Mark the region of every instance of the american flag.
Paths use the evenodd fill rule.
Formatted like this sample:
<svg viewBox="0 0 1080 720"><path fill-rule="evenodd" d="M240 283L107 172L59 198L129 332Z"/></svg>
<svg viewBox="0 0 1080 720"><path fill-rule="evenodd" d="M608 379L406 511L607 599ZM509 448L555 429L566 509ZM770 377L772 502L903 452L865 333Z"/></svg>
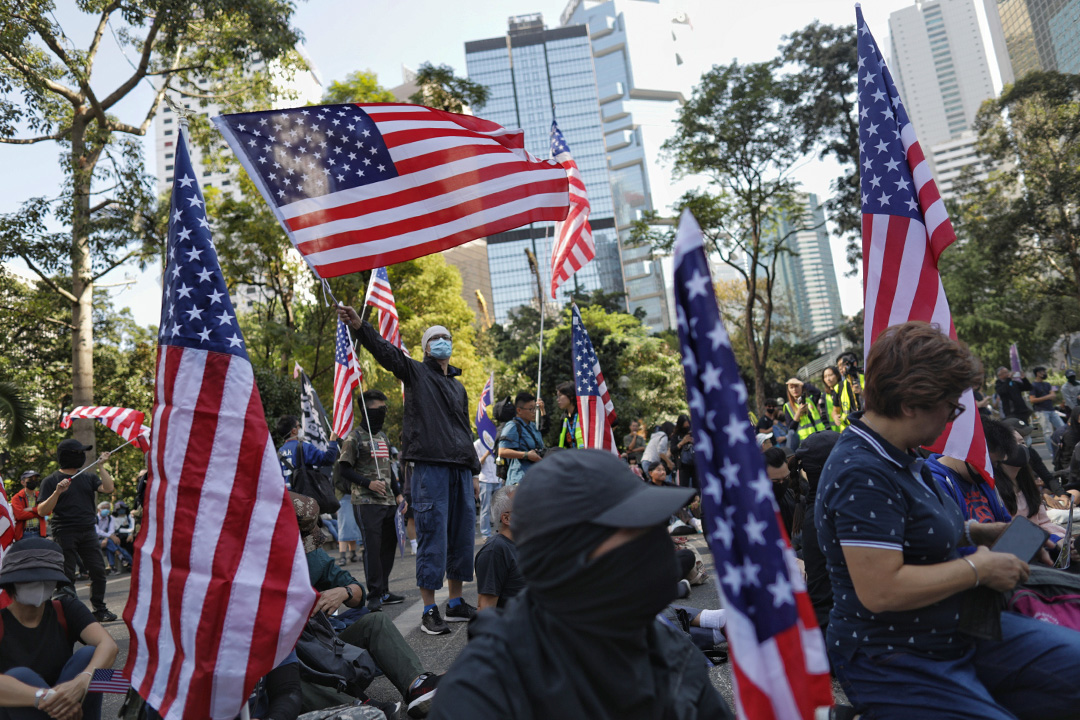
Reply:
<svg viewBox="0 0 1080 720"><path fill-rule="evenodd" d="M390 455L389 450L389 446L385 441L377 439L373 439L374 450L373 457L377 459L389 459Z"/></svg>
<svg viewBox="0 0 1080 720"><path fill-rule="evenodd" d="M349 332L345 324L339 320L337 324L335 358L333 424L333 432L343 439L353 427L353 391L360 386L362 375L354 353Z"/></svg>
<svg viewBox="0 0 1080 720"><path fill-rule="evenodd" d="M591 210L582 176L555 121L551 128L551 152L556 161L564 168L569 179L570 208L565 221L558 223L555 241L552 250L552 298L555 298L557 288L595 257L595 247L588 219Z"/></svg>
<svg viewBox="0 0 1080 720"><path fill-rule="evenodd" d="M63 416L61 423L62 429L69 429L74 419L95 419L122 437L126 441L136 443L143 452L148 452L150 447L149 428L144 425L145 416L143 412L123 407L107 406L79 406Z"/></svg>
<svg viewBox="0 0 1080 720"><path fill-rule="evenodd" d="M866 354L881 331L892 325L915 320L934 323L954 340L957 335L938 269L939 254L955 240L955 234L925 157L890 73L859 8L857 7L859 87L859 125L863 229L864 325ZM985 478L992 482L993 473L973 392L968 388L960 399L965 411L949 425L931 449L951 457L961 459L982 470Z"/></svg>
<svg viewBox="0 0 1080 720"><path fill-rule="evenodd" d="M726 633L730 643L738 717L759 720L810 720L818 706L832 706L829 666L824 644L796 559L779 519L779 511L746 410L747 395L718 308L700 229L689 211L683 212L676 237L674 283L677 320L693 432L697 474L702 480L702 505L707 541L714 558L722 604L727 610Z"/></svg>
<svg viewBox="0 0 1080 720"><path fill-rule="evenodd" d="M13 511L9 502L3 482L0 482L0 559L14 540L15 530L15 521Z"/></svg>
<svg viewBox="0 0 1080 720"><path fill-rule="evenodd" d="M167 720L235 718L257 680L289 655L317 597L311 587L292 502L288 498L251 365L212 242L202 196L181 131L177 144L163 289L144 524L135 545L132 587L124 613L132 641L125 671L140 695Z"/></svg>
<svg viewBox="0 0 1080 720"><path fill-rule="evenodd" d="M385 266L373 269L364 303L379 310L379 331L381 336L409 356L401 338L399 326L399 320L394 297Z"/></svg>
<svg viewBox="0 0 1080 720"><path fill-rule="evenodd" d="M328 278L404 261L534 222L563 220L569 204L566 172L554 161L537 159L525 151L522 131L510 131L490 121L410 104L375 103L330 105L220 116L213 119L276 215L291 240L319 277Z"/></svg>
<svg viewBox="0 0 1080 720"><path fill-rule="evenodd" d="M494 404L494 396L493 383L494 377L492 372L483 389L478 404L475 420L478 436L482 444L489 452L494 450L494 443L497 433L497 429L489 414L488 408Z"/></svg>
<svg viewBox="0 0 1080 720"><path fill-rule="evenodd" d="M87 690L89 692L104 693L126 693L130 685L130 679L124 675L121 671L110 669L94 669L91 680Z"/></svg>
<svg viewBox="0 0 1080 720"><path fill-rule="evenodd" d="M609 450L617 455L613 432L616 416L607 386L591 341L575 303L572 307L572 362L576 387L578 415L583 432L584 447Z"/></svg>

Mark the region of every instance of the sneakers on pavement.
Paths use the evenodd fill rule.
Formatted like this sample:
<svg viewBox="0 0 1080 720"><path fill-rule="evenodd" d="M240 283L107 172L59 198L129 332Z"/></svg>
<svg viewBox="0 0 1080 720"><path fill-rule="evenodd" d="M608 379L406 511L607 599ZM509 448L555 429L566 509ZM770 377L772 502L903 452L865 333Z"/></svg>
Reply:
<svg viewBox="0 0 1080 720"><path fill-rule="evenodd" d="M421 630L425 633L433 635L441 635L450 634L451 630L441 616L437 606L423 614L421 625Z"/></svg>
<svg viewBox="0 0 1080 720"><path fill-rule="evenodd" d="M374 707L382 712L388 720L401 720L401 712L404 706L403 702L389 702L379 701L368 697L363 703L363 705Z"/></svg>
<svg viewBox="0 0 1080 720"><path fill-rule="evenodd" d="M476 616L477 612L476 608L468 604L466 601L462 600L455 608L447 604L446 613L446 622L468 622Z"/></svg>
<svg viewBox="0 0 1080 720"><path fill-rule="evenodd" d="M376 612L380 611L383 603L381 599L373 597L369 599L367 603L367 607L370 612Z"/></svg>
<svg viewBox="0 0 1080 720"><path fill-rule="evenodd" d="M436 692L436 687L441 676L431 673L423 673L413 682L406 693L404 698L408 708L407 712L410 718L422 718L426 717L431 706Z"/></svg>
<svg viewBox="0 0 1080 720"><path fill-rule="evenodd" d="M382 596L382 604L387 605L399 604L404 602L404 597L390 592L388 592Z"/></svg>
<svg viewBox="0 0 1080 720"><path fill-rule="evenodd" d="M118 616L113 613L106 608L94 611L92 614L98 622L109 622L117 620Z"/></svg>

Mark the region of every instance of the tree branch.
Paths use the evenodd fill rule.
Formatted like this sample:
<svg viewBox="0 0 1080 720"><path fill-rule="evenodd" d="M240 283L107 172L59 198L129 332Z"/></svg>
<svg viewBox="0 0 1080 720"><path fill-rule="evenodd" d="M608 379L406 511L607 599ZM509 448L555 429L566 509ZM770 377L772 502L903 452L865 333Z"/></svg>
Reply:
<svg viewBox="0 0 1080 720"><path fill-rule="evenodd" d="M41 76L36 73L27 65L8 52L0 49L0 55L6 60L28 80L33 83L41 82L47 89L64 98L78 108L82 103L82 98L73 90L57 82Z"/></svg>
<svg viewBox="0 0 1080 720"><path fill-rule="evenodd" d="M27 264L30 269L51 289L66 299L73 303L78 302L78 298L70 292L56 284L53 280L36 266L33 261L28 258L24 253L19 255Z"/></svg>
<svg viewBox="0 0 1080 720"><path fill-rule="evenodd" d="M143 50L136 68L132 75L106 98L103 103L104 108L110 108L121 99L145 77L146 73L153 51L157 35L160 29L163 13L159 12L154 15L154 19L145 39Z"/></svg>
<svg viewBox="0 0 1080 720"><path fill-rule="evenodd" d="M87 73L90 74L105 30L111 13L119 8L119 2L114 1L103 10L88 51L87 60Z"/></svg>
<svg viewBox="0 0 1080 720"><path fill-rule="evenodd" d="M138 254L139 250L133 250L115 262L105 269L90 278L90 282L94 282L129 260L133 257Z"/></svg>
<svg viewBox="0 0 1080 720"><path fill-rule="evenodd" d="M35 319L53 323L62 326L69 330L75 330L74 326L67 322L48 317L35 318ZM0 306L1 309L22 314L26 313L26 308L19 308L8 306Z"/></svg>
<svg viewBox="0 0 1080 720"><path fill-rule="evenodd" d="M32 138L4 138L0 137L0 143L7 144L23 145L32 144L45 141L57 140L62 138L70 132L70 127L49 135Z"/></svg>
<svg viewBox="0 0 1080 720"><path fill-rule="evenodd" d="M107 126L107 119L103 108L89 84L88 78L89 72L89 61L86 70L77 66L60 44L56 37L47 26L35 18L28 18L27 20L45 43L64 64L76 79L83 94L90 103L103 129Z"/></svg>

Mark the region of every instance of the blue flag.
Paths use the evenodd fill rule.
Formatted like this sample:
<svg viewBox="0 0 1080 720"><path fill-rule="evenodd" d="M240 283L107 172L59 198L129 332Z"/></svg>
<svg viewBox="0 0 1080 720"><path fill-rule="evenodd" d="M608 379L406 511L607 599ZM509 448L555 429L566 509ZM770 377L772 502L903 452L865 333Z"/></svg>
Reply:
<svg viewBox="0 0 1080 720"><path fill-rule="evenodd" d="M482 444L489 452L493 452L497 429L489 414L488 409L494 404L493 383L493 374L491 374L483 389L478 405L475 419L478 436Z"/></svg>

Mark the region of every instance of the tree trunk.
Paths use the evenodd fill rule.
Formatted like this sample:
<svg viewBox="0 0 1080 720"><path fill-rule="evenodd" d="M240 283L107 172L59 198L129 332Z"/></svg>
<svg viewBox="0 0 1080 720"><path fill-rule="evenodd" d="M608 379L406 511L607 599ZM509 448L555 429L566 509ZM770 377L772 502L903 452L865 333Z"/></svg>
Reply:
<svg viewBox="0 0 1080 720"><path fill-rule="evenodd" d="M92 405L94 400L93 351L93 297L92 264L89 247L90 196L94 159L85 146L85 125L77 118L73 124L71 135L72 142L71 155L73 187L72 232L71 255L72 293L77 299L72 305L72 362L73 406ZM94 420L77 420L74 424L74 438L87 445L94 445ZM93 459L96 450L87 457Z"/></svg>

